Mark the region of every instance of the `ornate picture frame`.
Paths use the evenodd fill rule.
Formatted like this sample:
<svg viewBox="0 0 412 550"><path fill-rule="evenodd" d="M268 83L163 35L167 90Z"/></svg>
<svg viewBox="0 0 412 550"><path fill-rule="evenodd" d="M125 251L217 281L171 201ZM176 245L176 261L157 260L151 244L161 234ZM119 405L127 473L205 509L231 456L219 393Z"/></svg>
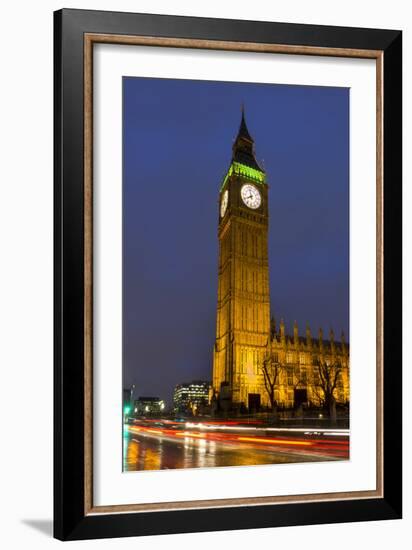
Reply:
<svg viewBox="0 0 412 550"><path fill-rule="evenodd" d="M54 265L55 303L54 438L54 533L56 538L66 540L297 525L400 518L402 507L402 375L402 304L402 196L402 35L400 31L196 18L64 9L54 14L54 60L55 134L54 165L55 256ZM96 44L112 44L217 51L253 52L338 58L370 59L376 62L376 339L376 489L348 492L209 499L152 503L95 505L93 489L93 348L93 238L93 52Z"/></svg>

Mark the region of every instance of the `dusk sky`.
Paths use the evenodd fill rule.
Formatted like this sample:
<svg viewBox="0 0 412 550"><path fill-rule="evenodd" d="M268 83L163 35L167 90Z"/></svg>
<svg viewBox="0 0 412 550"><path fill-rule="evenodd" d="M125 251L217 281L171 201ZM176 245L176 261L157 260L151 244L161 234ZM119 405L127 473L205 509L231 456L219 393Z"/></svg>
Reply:
<svg viewBox="0 0 412 550"><path fill-rule="evenodd" d="M293 321L297 320L302 336L307 322L316 338L320 326L327 338L331 327L339 340L342 328L349 339L349 88L339 88L138 78L124 78L124 168L123 189L124 211L123 253L124 388L135 382L138 395L159 396L171 404L173 388L178 383L199 379L211 380L216 317L218 248L217 235L219 188L231 161L232 145L240 124L242 102L248 128L255 141L257 159L265 169L270 189L269 250L271 305L277 324L283 317L288 333L292 333Z"/></svg>

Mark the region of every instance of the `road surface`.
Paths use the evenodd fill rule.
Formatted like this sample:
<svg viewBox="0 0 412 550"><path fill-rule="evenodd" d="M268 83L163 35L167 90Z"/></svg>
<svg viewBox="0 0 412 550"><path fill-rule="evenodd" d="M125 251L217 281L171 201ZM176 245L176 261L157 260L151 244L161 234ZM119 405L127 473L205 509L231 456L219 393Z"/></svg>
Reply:
<svg viewBox="0 0 412 550"><path fill-rule="evenodd" d="M264 426L246 426L234 421L178 422L159 419L143 419L124 426L124 444L123 463L124 471L152 470L271 464L302 462L313 462L349 459L349 430L343 430L276 428Z"/></svg>

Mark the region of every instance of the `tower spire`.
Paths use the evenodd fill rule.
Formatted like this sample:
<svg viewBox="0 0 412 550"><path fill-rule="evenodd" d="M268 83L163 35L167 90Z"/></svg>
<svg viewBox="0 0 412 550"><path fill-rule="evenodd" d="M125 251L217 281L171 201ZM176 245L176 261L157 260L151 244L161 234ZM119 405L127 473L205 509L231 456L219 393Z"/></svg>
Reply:
<svg viewBox="0 0 412 550"><path fill-rule="evenodd" d="M236 138L235 142L243 138L243 139L249 141L253 145L254 141L250 134L246 124L244 103L242 101L241 108L241 121L239 129L237 138Z"/></svg>
<svg viewBox="0 0 412 550"><path fill-rule="evenodd" d="M241 104L241 119L238 133L233 144L233 149L232 162L237 162L242 164L255 170L259 170L261 173L265 173L258 163L255 157L255 152L254 141L250 133L246 123L244 103Z"/></svg>

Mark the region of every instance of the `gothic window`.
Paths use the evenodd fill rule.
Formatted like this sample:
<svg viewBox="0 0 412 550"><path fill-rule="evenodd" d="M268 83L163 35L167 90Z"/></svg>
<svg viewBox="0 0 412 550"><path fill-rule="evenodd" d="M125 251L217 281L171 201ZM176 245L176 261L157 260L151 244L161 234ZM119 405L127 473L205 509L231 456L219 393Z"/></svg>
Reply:
<svg viewBox="0 0 412 550"><path fill-rule="evenodd" d="M304 366L302 369L301 367L301 383L303 384L307 384L307 370Z"/></svg>
<svg viewBox="0 0 412 550"><path fill-rule="evenodd" d="M291 367L287 367L287 384L290 386L294 385L293 384L293 368Z"/></svg>

